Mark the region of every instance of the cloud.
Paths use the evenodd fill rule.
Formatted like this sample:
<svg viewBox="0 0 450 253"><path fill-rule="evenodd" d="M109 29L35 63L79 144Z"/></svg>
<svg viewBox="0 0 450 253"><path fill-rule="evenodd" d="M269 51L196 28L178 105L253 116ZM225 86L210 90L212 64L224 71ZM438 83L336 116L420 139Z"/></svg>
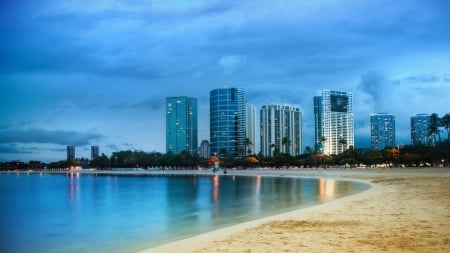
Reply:
<svg viewBox="0 0 450 253"><path fill-rule="evenodd" d="M16 153L27 154L32 153L32 151L30 150L21 148L17 146L18 145L13 143L11 144L0 144L0 153L3 154L18 154Z"/></svg>
<svg viewBox="0 0 450 253"><path fill-rule="evenodd" d="M151 97L147 99L144 99L146 100L140 102L133 105L134 108L142 108L147 109L149 108L155 110L163 109L165 104L164 97Z"/></svg>
<svg viewBox="0 0 450 253"><path fill-rule="evenodd" d="M246 60L245 56L239 55L225 55L221 57L218 62L219 64L222 68L225 74L229 75L234 73L240 65L242 65Z"/></svg>
<svg viewBox="0 0 450 253"><path fill-rule="evenodd" d="M0 133L0 143L44 143L64 145L88 145L92 141L97 140L103 138L103 136L99 134L92 132L82 132L61 130L57 130L51 131L35 128L31 128L29 129L23 129L17 130L13 129L1 130Z"/></svg>
<svg viewBox="0 0 450 253"><path fill-rule="evenodd" d="M398 84L405 83L422 84L443 83L450 83L450 74L444 74L428 73L422 74L418 74L412 75L402 78L393 81L393 83Z"/></svg>
<svg viewBox="0 0 450 253"><path fill-rule="evenodd" d="M358 86L358 88L359 88L366 93L371 96L375 103L379 103L382 95L386 94L387 90L388 92L387 86L390 84L384 75L380 73L375 71L371 71L361 76L361 80Z"/></svg>

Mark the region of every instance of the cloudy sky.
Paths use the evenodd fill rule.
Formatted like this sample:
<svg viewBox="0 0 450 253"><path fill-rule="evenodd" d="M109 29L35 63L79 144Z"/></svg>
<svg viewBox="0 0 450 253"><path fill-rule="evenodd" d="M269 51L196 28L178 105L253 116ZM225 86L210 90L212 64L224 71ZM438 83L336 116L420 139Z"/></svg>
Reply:
<svg viewBox="0 0 450 253"><path fill-rule="evenodd" d="M167 96L194 96L199 100L199 139L209 139L209 90L225 86L245 88L248 102L256 105L258 109L264 104L273 103L296 105L303 110L303 132L304 146L313 146L314 127L313 114L313 97L323 89L353 92L354 97L355 129L356 147L370 147L370 112L387 112L396 115L397 143L410 144L409 117L418 113L437 113L441 116L450 111L450 1L383 0L361 1L357 0L233 1L203 1L85 0L71 1L57 0L25 1L1 0L0 5L0 161L19 160L57 161L66 159L66 145L76 145L76 157L90 157L90 145L99 145L101 153L110 155L112 151L133 149L165 152L165 124L164 101Z"/></svg>

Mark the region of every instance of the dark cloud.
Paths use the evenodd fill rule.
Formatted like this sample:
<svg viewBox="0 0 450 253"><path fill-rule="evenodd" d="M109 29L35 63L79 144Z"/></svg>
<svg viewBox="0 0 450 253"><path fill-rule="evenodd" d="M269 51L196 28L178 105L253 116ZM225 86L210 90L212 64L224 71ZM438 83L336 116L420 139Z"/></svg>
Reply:
<svg viewBox="0 0 450 253"><path fill-rule="evenodd" d="M397 84L404 83L429 83L446 82L450 82L450 75L448 74L442 74L429 73L425 74L419 74L413 75L400 79L394 80L393 82Z"/></svg>
<svg viewBox="0 0 450 253"><path fill-rule="evenodd" d="M359 90L360 89L371 97L375 103L380 103L382 99L382 96L386 95L386 92L390 91L389 90L388 85L389 87L389 82L386 77L382 74L376 71L371 71L361 76L361 80L358 86Z"/></svg>
<svg viewBox="0 0 450 253"><path fill-rule="evenodd" d="M133 105L131 106L135 108L139 108L148 109L157 110L161 109L165 107L165 97L152 97L140 102Z"/></svg>
<svg viewBox="0 0 450 253"><path fill-rule="evenodd" d="M118 146L114 144L109 144L105 146L107 148L113 151L119 151L120 150Z"/></svg>
<svg viewBox="0 0 450 253"><path fill-rule="evenodd" d="M61 130L57 130L51 131L41 129L33 128L28 129L20 130L11 129L3 130L0 131L0 143L46 143L64 145L88 145L92 141L97 140L103 138L103 136L99 134L92 132L82 132Z"/></svg>
<svg viewBox="0 0 450 253"><path fill-rule="evenodd" d="M0 153L5 154L18 154L16 153L27 154L32 153L32 151L28 149L24 149L20 147L19 148L17 144L0 144Z"/></svg>

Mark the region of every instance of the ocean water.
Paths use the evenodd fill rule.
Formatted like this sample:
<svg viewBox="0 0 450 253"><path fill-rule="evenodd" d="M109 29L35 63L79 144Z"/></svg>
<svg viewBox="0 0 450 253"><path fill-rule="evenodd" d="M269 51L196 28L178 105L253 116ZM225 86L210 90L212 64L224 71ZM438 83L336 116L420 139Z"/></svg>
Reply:
<svg viewBox="0 0 450 253"><path fill-rule="evenodd" d="M327 179L311 179L305 178L245 176L237 177L224 175L198 176L147 176L81 175L76 173L58 174L26 174L6 173L0 175L0 252L132 252L234 224L313 205L333 199L363 191L369 187L365 184Z"/></svg>

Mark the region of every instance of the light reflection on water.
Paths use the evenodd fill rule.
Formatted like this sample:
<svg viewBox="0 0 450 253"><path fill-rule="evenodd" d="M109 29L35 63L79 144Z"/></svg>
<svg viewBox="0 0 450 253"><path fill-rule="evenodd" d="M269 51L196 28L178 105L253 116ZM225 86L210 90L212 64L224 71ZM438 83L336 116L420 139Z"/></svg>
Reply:
<svg viewBox="0 0 450 253"><path fill-rule="evenodd" d="M307 179L303 178L247 176L143 176L137 177L81 175L77 173L68 173L64 175L32 174L0 174L0 226L2 238L0 242L0 252L79 252L108 251L127 252L148 247L237 223L316 204L367 189L368 185L325 179Z"/></svg>

